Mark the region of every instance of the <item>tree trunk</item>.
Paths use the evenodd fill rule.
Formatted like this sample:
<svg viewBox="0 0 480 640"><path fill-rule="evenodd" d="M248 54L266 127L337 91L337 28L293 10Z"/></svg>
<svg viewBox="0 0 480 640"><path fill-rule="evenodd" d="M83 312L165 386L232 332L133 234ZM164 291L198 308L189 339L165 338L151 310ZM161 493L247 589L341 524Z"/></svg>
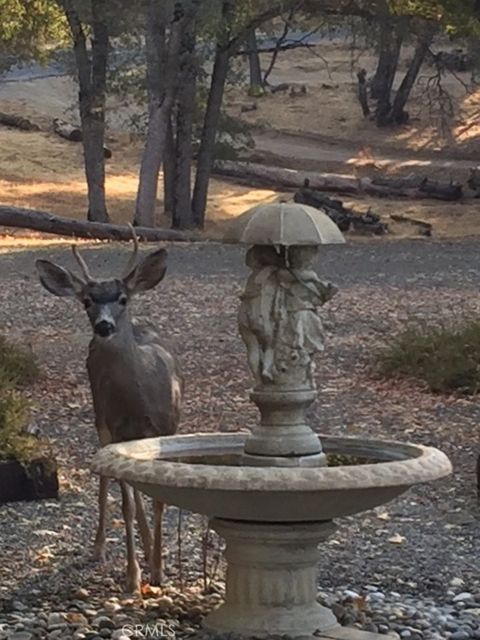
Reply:
<svg viewBox="0 0 480 640"><path fill-rule="evenodd" d="M259 93L262 90L263 84L260 61L257 44L255 28L249 29L245 44L247 48L248 53L250 80L250 91L255 95Z"/></svg>
<svg viewBox="0 0 480 640"><path fill-rule="evenodd" d="M366 69L362 69L357 73L358 85L358 96L364 117L368 117L370 114L370 110L368 102L368 96L366 86Z"/></svg>
<svg viewBox="0 0 480 640"><path fill-rule="evenodd" d="M401 124L408 120L408 115L405 111L405 107L420 70L433 39L433 30L429 29L424 35L419 37L412 61L406 73L398 90L394 100L390 118L392 123Z"/></svg>
<svg viewBox="0 0 480 640"><path fill-rule="evenodd" d="M196 88L196 77L197 71L194 53L196 37L195 24L193 19L184 30L182 42L182 55L181 86L178 98L176 126L175 173L174 205L172 219L172 227L181 229L192 228L194 224L191 201L192 144L193 124L195 110Z"/></svg>
<svg viewBox="0 0 480 640"><path fill-rule="evenodd" d="M192 207L195 225L201 229L204 225L209 182L214 156L214 151L216 135L221 108L225 84L229 67L229 52L217 46L217 50L208 99L197 160L197 169L192 201Z"/></svg>
<svg viewBox="0 0 480 640"><path fill-rule="evenodd" d="M164 3L155 0L151 0L147 28L147 50L156 50L158 61L165 60L161 70L164 80L160 83L151 69L148 75L150 99L149 120L145 147L141 163L134 221L135 225L151 227L155 226L155 210L159 173L164 155L168 125L177 87L182 29L184 28L184 14L181 5L176 4L173 19L171 23L166 56L163 56L164 47L165 19ZM158 17L155 21L151 18L152 14ZM152 59L147 56L147 64Z"/></svg>
<svg viewBox="0 0 480 640"><path fill-rule="evenodd" d="M87 51L85 34L76 10L73 0L64 0L63 4L72 35L79 85L79 107L81 122L86 175L88 190L88 220L108 223L109 219L107 211L105 195L105 175L104 152L106 74L108 57L109 37L105 13L107 0L96 0L91 2L92 22L91 62Z"/></svg>
<svg viewBox="0 0 480 640"><path fill-rule="evenodd" d="M380 29L379 57L376 71L371 83L370 91L371 99L380 100L386 95L389 99L398 64L400 51L403 38L398 28L398 24L392 21L392 17L382 19Z"/></svg>
<svg viewBox="0 0 480 640"><path fill-rule="evenodd" d="M130 241L132 237L131 230L128 226L106 223L93 222L61 217L42 211L13 207L0 206L0 226L25 228L65 236L113 240L121 240ZM150 241L195 241L200 239L198 236L168 229L154 229L138 227L136 233L140 239Z"/></svg>
<svg viewBox="0 0 480 640"><path fill-rule="evenodd" d="M197 160L197 168L192 201L192 208L195 225L199 228L203 228L205 219L209 181L213 163L215 142L226 80L229 67L229 60L232 52L229 48L230 24L233 17L234 7L234 0L223 0L222 7L222 26L223 32L217 41L215 58L200 144Z"/></svg>
<svg viewBox="0 0 480 640"><path fill-rule="evenodd" d="M168 122L165 146L165 152L163 162L164 199L164 213L171 221L172 219L174 208L175 171L175 142L171 119L171 117Z"/></svg>
<svg viewBox="0 0 480 640"><path fill-rule="evenodd" d="M265 10L257 15L234 35L232 33L232 26L234 16L235 0L222 0L222 15L221 34L217 41L216 54L203 126L199 151L197 159L197 169L192 201L192 207L195 225L201 229L204 225L209 182L213 163L216 132L221 111L222 100L231 56L235 55L241 45L245 40L250 29L254 29L266 21L278 16L292 4L292 0L267 3Z"/></svg>

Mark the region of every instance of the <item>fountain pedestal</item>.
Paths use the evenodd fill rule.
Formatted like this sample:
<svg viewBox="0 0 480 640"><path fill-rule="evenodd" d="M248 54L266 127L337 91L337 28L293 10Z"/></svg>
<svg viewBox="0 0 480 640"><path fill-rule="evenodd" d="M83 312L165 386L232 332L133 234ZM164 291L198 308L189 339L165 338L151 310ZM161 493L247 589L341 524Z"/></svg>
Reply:
<svg viewBox="0 0 480 640"><path fill-rule="evenodd" d="M317 435L307 423L305 417L305 412L309 405L315 400L316 394L313 389L280 389L261 387L251 393L251 399L259 409L261 417L260 423L253 428L245 443L246 463L253 464L275 466L321 466L326 464L326 457L322 450L321 443Z"/></svg>
<svg viewBox="0 0 480 640"><path fill-rule="evenodd" d="M213 519L210 524L226 541L225 555L227 562L226 589L225 603L208 615L203 625L207 630L236 632L244 635L265 636L271 635L274 628L276 634L309 635L318 630L323 631L334 628L338 624L332 612L317 602L317 563L320 555L318 544L326 539L335 529L332 522L275 524L251 523Z"/></svg>

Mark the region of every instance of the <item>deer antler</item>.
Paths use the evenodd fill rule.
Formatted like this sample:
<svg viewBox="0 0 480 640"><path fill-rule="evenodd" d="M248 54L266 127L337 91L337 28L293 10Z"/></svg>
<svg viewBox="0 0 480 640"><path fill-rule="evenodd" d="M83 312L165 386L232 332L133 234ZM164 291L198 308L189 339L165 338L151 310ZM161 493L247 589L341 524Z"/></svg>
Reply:
<svg viewBox="0 0 480 640"><path fill-rule="evenodd" d="M124 271L124 277L128 276L136 265L137 261L138 252L139 246L139 242L138 237L132 224L129 223L128 225L131 231L134 244L134 248Z"/></svg>
<svg viewBox="0 0 480 640"><path fill-rule="evenodd" d="M76 245L72 245L72 251L75 258L79 265L86 282L91 282L93 279L90 273L87 265L85 261L81 255Z"/></svg>

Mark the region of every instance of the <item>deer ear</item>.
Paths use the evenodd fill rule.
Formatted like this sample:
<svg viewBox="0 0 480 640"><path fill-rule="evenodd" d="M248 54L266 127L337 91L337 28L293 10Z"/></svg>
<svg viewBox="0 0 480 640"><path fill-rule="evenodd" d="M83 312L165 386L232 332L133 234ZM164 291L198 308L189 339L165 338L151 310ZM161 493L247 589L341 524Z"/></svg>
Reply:
<svg viewBox="0 0 480 640"><path fill-rule="evenodd" d="M136 293L146 291L153 288L162 280L165 275L167 267L166 268L167 252L165 249L159 249L147 255L124 279L124 283L127 289L131 293Z"/></svg>
<svg viewBox="0 0 480 640"><path fill-rule="evenodd" d="M67 270L47 260L37 260L35 264L38 272L41 284L51 293L57 296L64 297L70 297L79 295L84 285L83 281Z"/></svg>

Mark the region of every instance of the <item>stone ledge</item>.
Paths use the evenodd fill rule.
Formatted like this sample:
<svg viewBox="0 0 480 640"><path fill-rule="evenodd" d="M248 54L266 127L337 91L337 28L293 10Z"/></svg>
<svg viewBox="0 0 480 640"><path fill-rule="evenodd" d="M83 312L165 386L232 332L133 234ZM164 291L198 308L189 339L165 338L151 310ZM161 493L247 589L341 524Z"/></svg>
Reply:
<svg viewBox="0 0 480 640"><path fill-rule="evenodd" d="M334 628L329 631L322 632L321 634L313 636L312 638L319 638L327 640L381 640L379 639L388 640L397 640L400 636L395 632L391 632L387 634L382 634L365 631L352 627L344 627L340 626Z"/></svg>

